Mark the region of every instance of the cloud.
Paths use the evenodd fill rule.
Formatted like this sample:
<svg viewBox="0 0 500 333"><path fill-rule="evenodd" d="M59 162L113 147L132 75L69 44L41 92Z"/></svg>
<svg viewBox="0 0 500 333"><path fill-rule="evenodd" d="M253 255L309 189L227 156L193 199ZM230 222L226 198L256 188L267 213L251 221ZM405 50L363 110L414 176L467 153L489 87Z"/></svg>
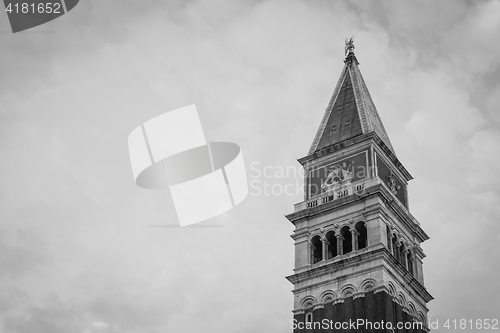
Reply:
<svg viewBox="0 0 500 333"><path fill-rule="evenodd" d="M21 279L27 275L36 273L41 266L46 265L50 263L49 254L46 246L40 236L33 231L19 229L15 231L3 228L0 233L0 265L2 268L0 271L0 278L16 279Z"/></svg>
<svg viewBox="0 0 500 333"><path fill-rule="evenodd" d="M498 167L500 164L500 157L498 154L498 147L500 147L500 132L496 131L482 131L475 134L473 138L467 143L468 153L468 163L470 167L466 177L470 187L482 190L489 189L495 190L499 184L500 178L498 174Z"/></svg>

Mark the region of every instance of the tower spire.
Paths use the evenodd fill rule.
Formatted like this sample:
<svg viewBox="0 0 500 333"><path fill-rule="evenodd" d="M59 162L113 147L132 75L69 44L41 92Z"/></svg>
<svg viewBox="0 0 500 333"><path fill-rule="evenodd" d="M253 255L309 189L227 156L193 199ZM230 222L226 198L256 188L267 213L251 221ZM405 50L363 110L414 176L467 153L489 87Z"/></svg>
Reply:
<svg viewBox="0 0 500 333"><path fill-rule="evenodd" d="M396 155L392 145L373 101L364 80L358 67L359 63L354 53L354 38L345 39L345 50L344 67L319 127L313 142L309 151L310 154L334 144L347 140L359 135L374 132L388 148L392 154Z"/></svg>

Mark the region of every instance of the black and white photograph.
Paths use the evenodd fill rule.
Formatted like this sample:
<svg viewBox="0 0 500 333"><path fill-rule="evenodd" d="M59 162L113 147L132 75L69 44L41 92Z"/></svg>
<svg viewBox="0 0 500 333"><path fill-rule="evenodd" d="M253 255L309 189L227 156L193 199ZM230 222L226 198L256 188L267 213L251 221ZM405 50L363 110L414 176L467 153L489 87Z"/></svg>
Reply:
<svg viewBox="0 0 500 333"><path fill-rule="evenodd" d="M500 332L500 0L4 0L0 20L0 333L355 333Z"/></svg>

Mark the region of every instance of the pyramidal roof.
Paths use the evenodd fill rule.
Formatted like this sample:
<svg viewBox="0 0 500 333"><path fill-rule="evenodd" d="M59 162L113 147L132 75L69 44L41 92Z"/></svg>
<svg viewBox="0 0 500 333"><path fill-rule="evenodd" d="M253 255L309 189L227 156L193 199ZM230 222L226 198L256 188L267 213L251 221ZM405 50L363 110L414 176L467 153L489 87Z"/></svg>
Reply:
<svg viewBox="0 0 500 333"><path fill-rule="evenodd" d="M344 61L345 65L342 71L339 79L324 115L313 142L308 155L312 154L316 151L359 135L371 132L375 132L379 137L391 151L395 155L396 155L382 122L358 67L359 64L354 54L354 47L352 38L346 41L346 57Z"/></svg>

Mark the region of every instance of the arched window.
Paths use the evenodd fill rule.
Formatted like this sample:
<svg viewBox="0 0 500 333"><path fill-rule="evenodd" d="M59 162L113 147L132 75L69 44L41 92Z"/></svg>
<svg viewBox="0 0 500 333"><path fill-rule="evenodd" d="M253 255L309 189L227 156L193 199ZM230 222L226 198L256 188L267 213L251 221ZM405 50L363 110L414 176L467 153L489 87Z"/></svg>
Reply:
<svg viewBox="0 0 500 333"><path fill-rule="evenodd" d="M337 239L335 233L331 231L327 233L325 237L327 241L327 247L326 258L327 260L333 258L338 255L337 250Z"/></svg>
<svg viewBox="0 0 500 333"><path fill-rule="evenodd" d="M421 312L419 312L417 316L418 321L424 324L425 326L426 320L425 315Z"/></svg>
<svg viewBox="0 0 500 333"><path fill-rule="evenodd" d="M340 233L342 237L342 254L346 254L352 251L352 236L350 230L348 226L344 226L341 230Z"/></svg>
<svg viewBox="0 0 500 333"><path fill-rule="evenodd" d="M417 313L416 309L412 302L408 302L408 308L410 315L414 318L416 317L416 313Z"/></svg>
<svg viewBox="0 0 500 333"><path fill-rule="evenodd" d="M306 323L312 323L313 321L313 314L312 312L308 312L306 315Z"/></svg>
<svg viewBox="0 0 500 333"><path fill-rule="evenodd" d="M329 303L333 301L336 298L335 293L332 292L332 291L328 291L324 293L321 299L322 303Z"/></svg>
<svg viewBox="0 0 500 333"><path fill-rule="evenodd" d="M314 264L321 261L323 259L322 256L322 242L319 236L314 236L311 240L311 264Z"/></svg>
<svg viewBox="0 0 500 333"><path fill-rule="evenodd" d="M367 244L367 229L364 222L358 222L355 226L355 228L357 232L357 247L358 251L360 249L366 248Z"/></svg>

